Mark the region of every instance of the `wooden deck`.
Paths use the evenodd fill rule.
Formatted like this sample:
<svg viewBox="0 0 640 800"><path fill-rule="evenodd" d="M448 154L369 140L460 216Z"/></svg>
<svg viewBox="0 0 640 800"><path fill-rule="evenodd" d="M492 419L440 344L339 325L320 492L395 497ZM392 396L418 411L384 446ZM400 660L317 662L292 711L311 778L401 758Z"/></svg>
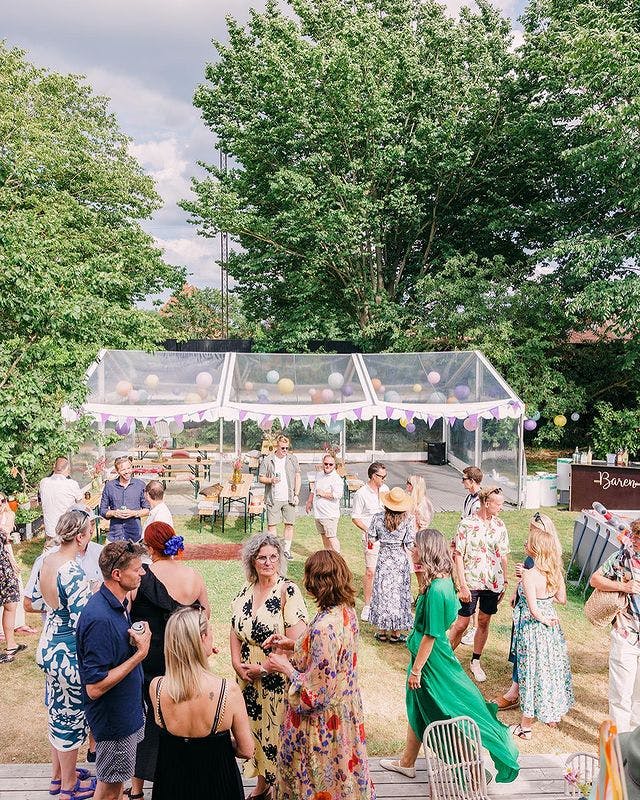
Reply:
<svg viewBox="0 0 640 800"><path fill-rule="evenodd" d="M510 784L497 784L493 781L489 786L489 796L493 798L513 798L531 800L560 800L563 796L564 755L524 755L520 757L521 771L517 781ZM50 800L48 794L50 770L49 764L0 764L0 800ZM412 798L429 798L423 758L418 761L419 770L414 780L380 769L378 758L371 758L370 763L377 796L381 799L408 800ZM145 798L151 798L151 788L145 790ZM247 782L246 786L248 790L253 782ZM215 798L214 786L210 797Z"/></svg>

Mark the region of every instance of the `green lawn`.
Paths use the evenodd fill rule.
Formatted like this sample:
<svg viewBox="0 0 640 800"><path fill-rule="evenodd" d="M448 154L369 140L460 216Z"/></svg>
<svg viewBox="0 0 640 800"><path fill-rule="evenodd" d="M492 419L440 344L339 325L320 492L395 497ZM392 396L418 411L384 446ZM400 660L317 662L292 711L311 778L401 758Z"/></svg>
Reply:
<svg viewBox="0 0 640 800"><path fill-rule="evenodd" d="M582 595L570 592L568 606L560 611L563 625L569 643L577 702L558 731L537 724L531 742L517 742L523 752L566 752L595 749L597 729L606 712L608 636L588 624L582 612ZM405 734L404 690L407 653L403 646L378 644L373 637L374 630L363 622L359 656L359 677L365 710L369 752L373 755L390 753L400 750ZM0 708L5 724L0 761L45 761L48 757L45 710L42 706L42 676L33 662L36 637L28 637L29 651L12 664L1 666L5 679ZM212 668L222 674L232 676L228 646L230 602L244 580L240 563L233 561L193 561L191 565L202 573L209 589L216 643L221 652L212 659ZM483 661L489 680L480 688L490 700L509 685L511 668L507 660L511 624L508 603L503 603L493 623ZM218 526L213 534L205 525L201 533L194 518L177 518L175 527L190 543L241 542L245 537L238 520L229 517L223 540ZM301 585L304 559L318 548L320 542L311 518L298 519L289 576ZM343 553L353 572L358 590L358 612L362 605L363 558L359 534L348 518L342 518L339 529ZM530 511L506 511L503 516L511 538L511 586L514 582L513 565L522 558ZM547 511L556 524L568 560L571 548L574 514L553 509ZM460 515L452 512L437 514L434 523L449 539L453 534ZM42 540L21 545L17 550L24 566L24 576L42 546ZM466 668L471 650L461 646L457 652ZM517 711L502 715L506 723L517 721ZM39 617L31 616L31 624L39 623ZM16 706L21 709L21 714L12 713Z"/></svg>

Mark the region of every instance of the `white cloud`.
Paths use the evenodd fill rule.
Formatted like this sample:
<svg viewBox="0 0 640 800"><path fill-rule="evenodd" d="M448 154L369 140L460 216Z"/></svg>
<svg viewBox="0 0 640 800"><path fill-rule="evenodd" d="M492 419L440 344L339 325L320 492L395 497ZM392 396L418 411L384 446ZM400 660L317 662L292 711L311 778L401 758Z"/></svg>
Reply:
<svg viewBox="0 0 640 800"><path fill-rule="evenodd" d="M216 262L219 257L219 243L217 238L213 239L197 237L194 229L192 238L184 236L176 238L161 238L156 236L156 244L162 248L165 261L171 264L186 267L189 273L187 281L199 287L210 286L220 287L220 269Z"/></svg>

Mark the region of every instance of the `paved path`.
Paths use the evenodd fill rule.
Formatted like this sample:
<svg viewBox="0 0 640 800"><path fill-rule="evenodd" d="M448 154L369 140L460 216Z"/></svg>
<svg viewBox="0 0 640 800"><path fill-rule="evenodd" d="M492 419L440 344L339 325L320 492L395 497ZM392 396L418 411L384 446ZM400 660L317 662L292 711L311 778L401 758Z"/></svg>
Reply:
<svg viewBox="0 0 640 800"><path fill-rule="evenodd" d="M560 800L563 796L563 778L565 757L557 755L525 755L520 758L521 772L516 782L509 784L489 784L489 797L496 798L527 800ZM49 764L0 764L0 800L51 800L48 793L50 770ZM411 780L397 774L380 769L378 758L371 758L370 763L378 799L410 800L408 798L429 798L429 794L423 759L418 762L419 767L416 778ZM145 791L146 800L151 799L151 788ZM246 782L248 790L253 782ZM216 796L212 786L212 800Z"/></svg>

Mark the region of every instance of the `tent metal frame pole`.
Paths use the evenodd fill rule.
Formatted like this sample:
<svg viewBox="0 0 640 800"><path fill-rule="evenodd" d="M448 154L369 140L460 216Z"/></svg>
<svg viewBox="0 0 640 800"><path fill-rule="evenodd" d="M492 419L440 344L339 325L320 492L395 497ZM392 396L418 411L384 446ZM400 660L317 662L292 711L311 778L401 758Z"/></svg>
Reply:
<svg viewBox="0 0 640 800"><path fill-rule="evenodd" d="M223 466L222 468L224 453L224 421L221 416L219 419L219 482L222 483L222 478Z"/></svg>
<svg viewBox="0 0 640 800"><path fill-rule="evenodd" d="M523 502L522 492L525 463L524 452L524 414L521 414L518 420L518 446L517 469L517 505L518 509L522 508Z"/></svg>
<svg viewBox="0 0 640 800"><path fill-rule="evenodd" d="M372 453L376 453L377 422L377 417L373 415L372 420L372 438L371 445ZM374 459L375 461L375 454Z"/></svg>

